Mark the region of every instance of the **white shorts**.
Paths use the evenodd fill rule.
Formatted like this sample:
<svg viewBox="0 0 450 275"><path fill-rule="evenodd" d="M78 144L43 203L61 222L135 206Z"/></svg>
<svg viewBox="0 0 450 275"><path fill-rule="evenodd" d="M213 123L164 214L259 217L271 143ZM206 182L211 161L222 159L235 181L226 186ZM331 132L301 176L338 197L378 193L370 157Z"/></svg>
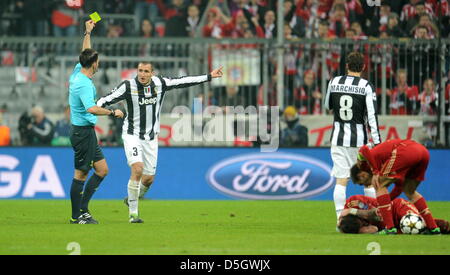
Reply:
<svg viewBox="0 0 450 275"><path fill-rule="evenodd" d="M144 175L155 175L156 171L157 162L158 156L158 141L157 137L151 141L142 140L137 137L133 135L123 134L122 137L124 145L125 153L127 158L128 164L131 167L132 164L139 162L143 162L144 165L143 172Z"/></svg>
<svg viewBox="0 0 450 275"><path fill-rule="evenodd" d="M332 170L331 175L336 178L350 178L350 171L351 167L355 164L357 160L357 156L359 149L358 147L331 146L331 157L333 161L333 166Z"/></svg>

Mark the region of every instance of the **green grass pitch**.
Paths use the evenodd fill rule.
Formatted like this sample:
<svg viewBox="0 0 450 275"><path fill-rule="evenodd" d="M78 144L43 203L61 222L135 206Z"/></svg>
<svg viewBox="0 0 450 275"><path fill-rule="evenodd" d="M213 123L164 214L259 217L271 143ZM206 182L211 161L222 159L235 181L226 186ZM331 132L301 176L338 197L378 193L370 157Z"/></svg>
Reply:
<svg viewBox="0 0 450 275"><path fill-rule="evenodd" d="M80 245L80 254L129 254L226 255L359 254L366 255L377 251L382 254L450 254L450 236L406 236L348 235L337 233L335 229L334 205L332 201L180 201L146 200L140 202L141 216L144 220L145 224L128 224L128 210L120 200L93 200L90 206L92 214L99 220L100 225L74 225L68 224L70 213L70 200L0 200L0 254L69 254L73 251L67 247L72 241ZM429 205L435 217L450 220L450 202L430 202ZM375 251L373 247L374 243L380 249Z"/></svg>

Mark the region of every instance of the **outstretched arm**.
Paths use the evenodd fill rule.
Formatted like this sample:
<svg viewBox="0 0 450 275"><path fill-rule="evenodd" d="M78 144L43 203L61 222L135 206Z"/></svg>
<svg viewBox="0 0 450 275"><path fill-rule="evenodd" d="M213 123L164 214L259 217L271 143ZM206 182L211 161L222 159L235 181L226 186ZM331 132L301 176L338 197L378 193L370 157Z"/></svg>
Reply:
<svg viewBox="0 0 450 275"><path fill-rule="evenodd" d="M95 24L93 20L87 20L85 24L85 32L82 47L82 51L84 51L86 49L91 48L91 44L90 37L92 31L95 26Z"/></svg>
<svg viewBox="0 0 450 275"><path fill-rule="evenodd" d="M212 78L215 78L222 77L223 73L222 71L222 67L219 68L214 70L209 74L208 75L194 76L189 76L171 79L172 78L162 78L163 82L163 86L165 85L166 90L169 90L179 88L185 88L203 83L207 81L211 81Z"/></svg>

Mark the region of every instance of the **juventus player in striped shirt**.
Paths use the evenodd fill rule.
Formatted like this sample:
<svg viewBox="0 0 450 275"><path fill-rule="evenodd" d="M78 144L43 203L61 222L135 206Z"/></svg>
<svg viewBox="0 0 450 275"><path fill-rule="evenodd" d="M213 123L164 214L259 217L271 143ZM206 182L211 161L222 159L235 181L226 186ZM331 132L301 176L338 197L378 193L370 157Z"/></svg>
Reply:
<svg viewBox="0 0 450 275"><path fill-rule="evenodd" d="M365 79L361 78L361 74L365 68L363 55L358 52L353 52L348 55L346 67L348 72L347 75L334 77L329 83L327 93L325 99L325 108L333 111L334 116L333 131L331 137L331 155L333 162L332 176L336 177L336 183L333 196L336 210L336 214L338 219L344 207L346 199L346 188L350 174L350 169L357 162L358 149L369 142L369 132L375 145L381 143L376 109L376 94L373 86ZM364 192L366 196L376 197L374 187L365 187Z"/></svg>
<svg viewBox="0 0 450 275"><path fill-rule="evenodd" d="M172 79L154 75L152 63L147 62L139 62L137 70L137 78L126 80L113 89L111 93L101 98L97 102L97 106L104 107L125 100L127 112L124 120L122 137L125 151L128 163L131 169L131 176L128 183L128 196L125 201L129 208L130 220L131 223L140 223L144 222L138 217L138 199L143 197L153 182L156 171L158 146L158 135L160 128L159 117L165 94L168 91L177 88L184 88L209 81L213 78L217 78L223 75L222 68L216 69L207 75L182 77Z"/></svg>

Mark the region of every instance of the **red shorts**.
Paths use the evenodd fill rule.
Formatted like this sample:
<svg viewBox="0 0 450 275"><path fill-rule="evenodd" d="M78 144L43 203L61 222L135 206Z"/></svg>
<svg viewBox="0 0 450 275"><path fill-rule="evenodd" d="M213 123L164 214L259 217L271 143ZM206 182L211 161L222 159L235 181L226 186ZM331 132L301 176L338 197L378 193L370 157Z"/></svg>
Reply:
<svg viewBox="0 0 450 275"><path fill-rule="evenodd" d="M402 185L405 179L415 180L420 182L424 180L430 157L427 149L422 145L415 142L410 141L406 142L403 142L394 148L389 159L384 163L381 170L381 174L388 177L395 178L399 180L398 184Z"/></svg>

